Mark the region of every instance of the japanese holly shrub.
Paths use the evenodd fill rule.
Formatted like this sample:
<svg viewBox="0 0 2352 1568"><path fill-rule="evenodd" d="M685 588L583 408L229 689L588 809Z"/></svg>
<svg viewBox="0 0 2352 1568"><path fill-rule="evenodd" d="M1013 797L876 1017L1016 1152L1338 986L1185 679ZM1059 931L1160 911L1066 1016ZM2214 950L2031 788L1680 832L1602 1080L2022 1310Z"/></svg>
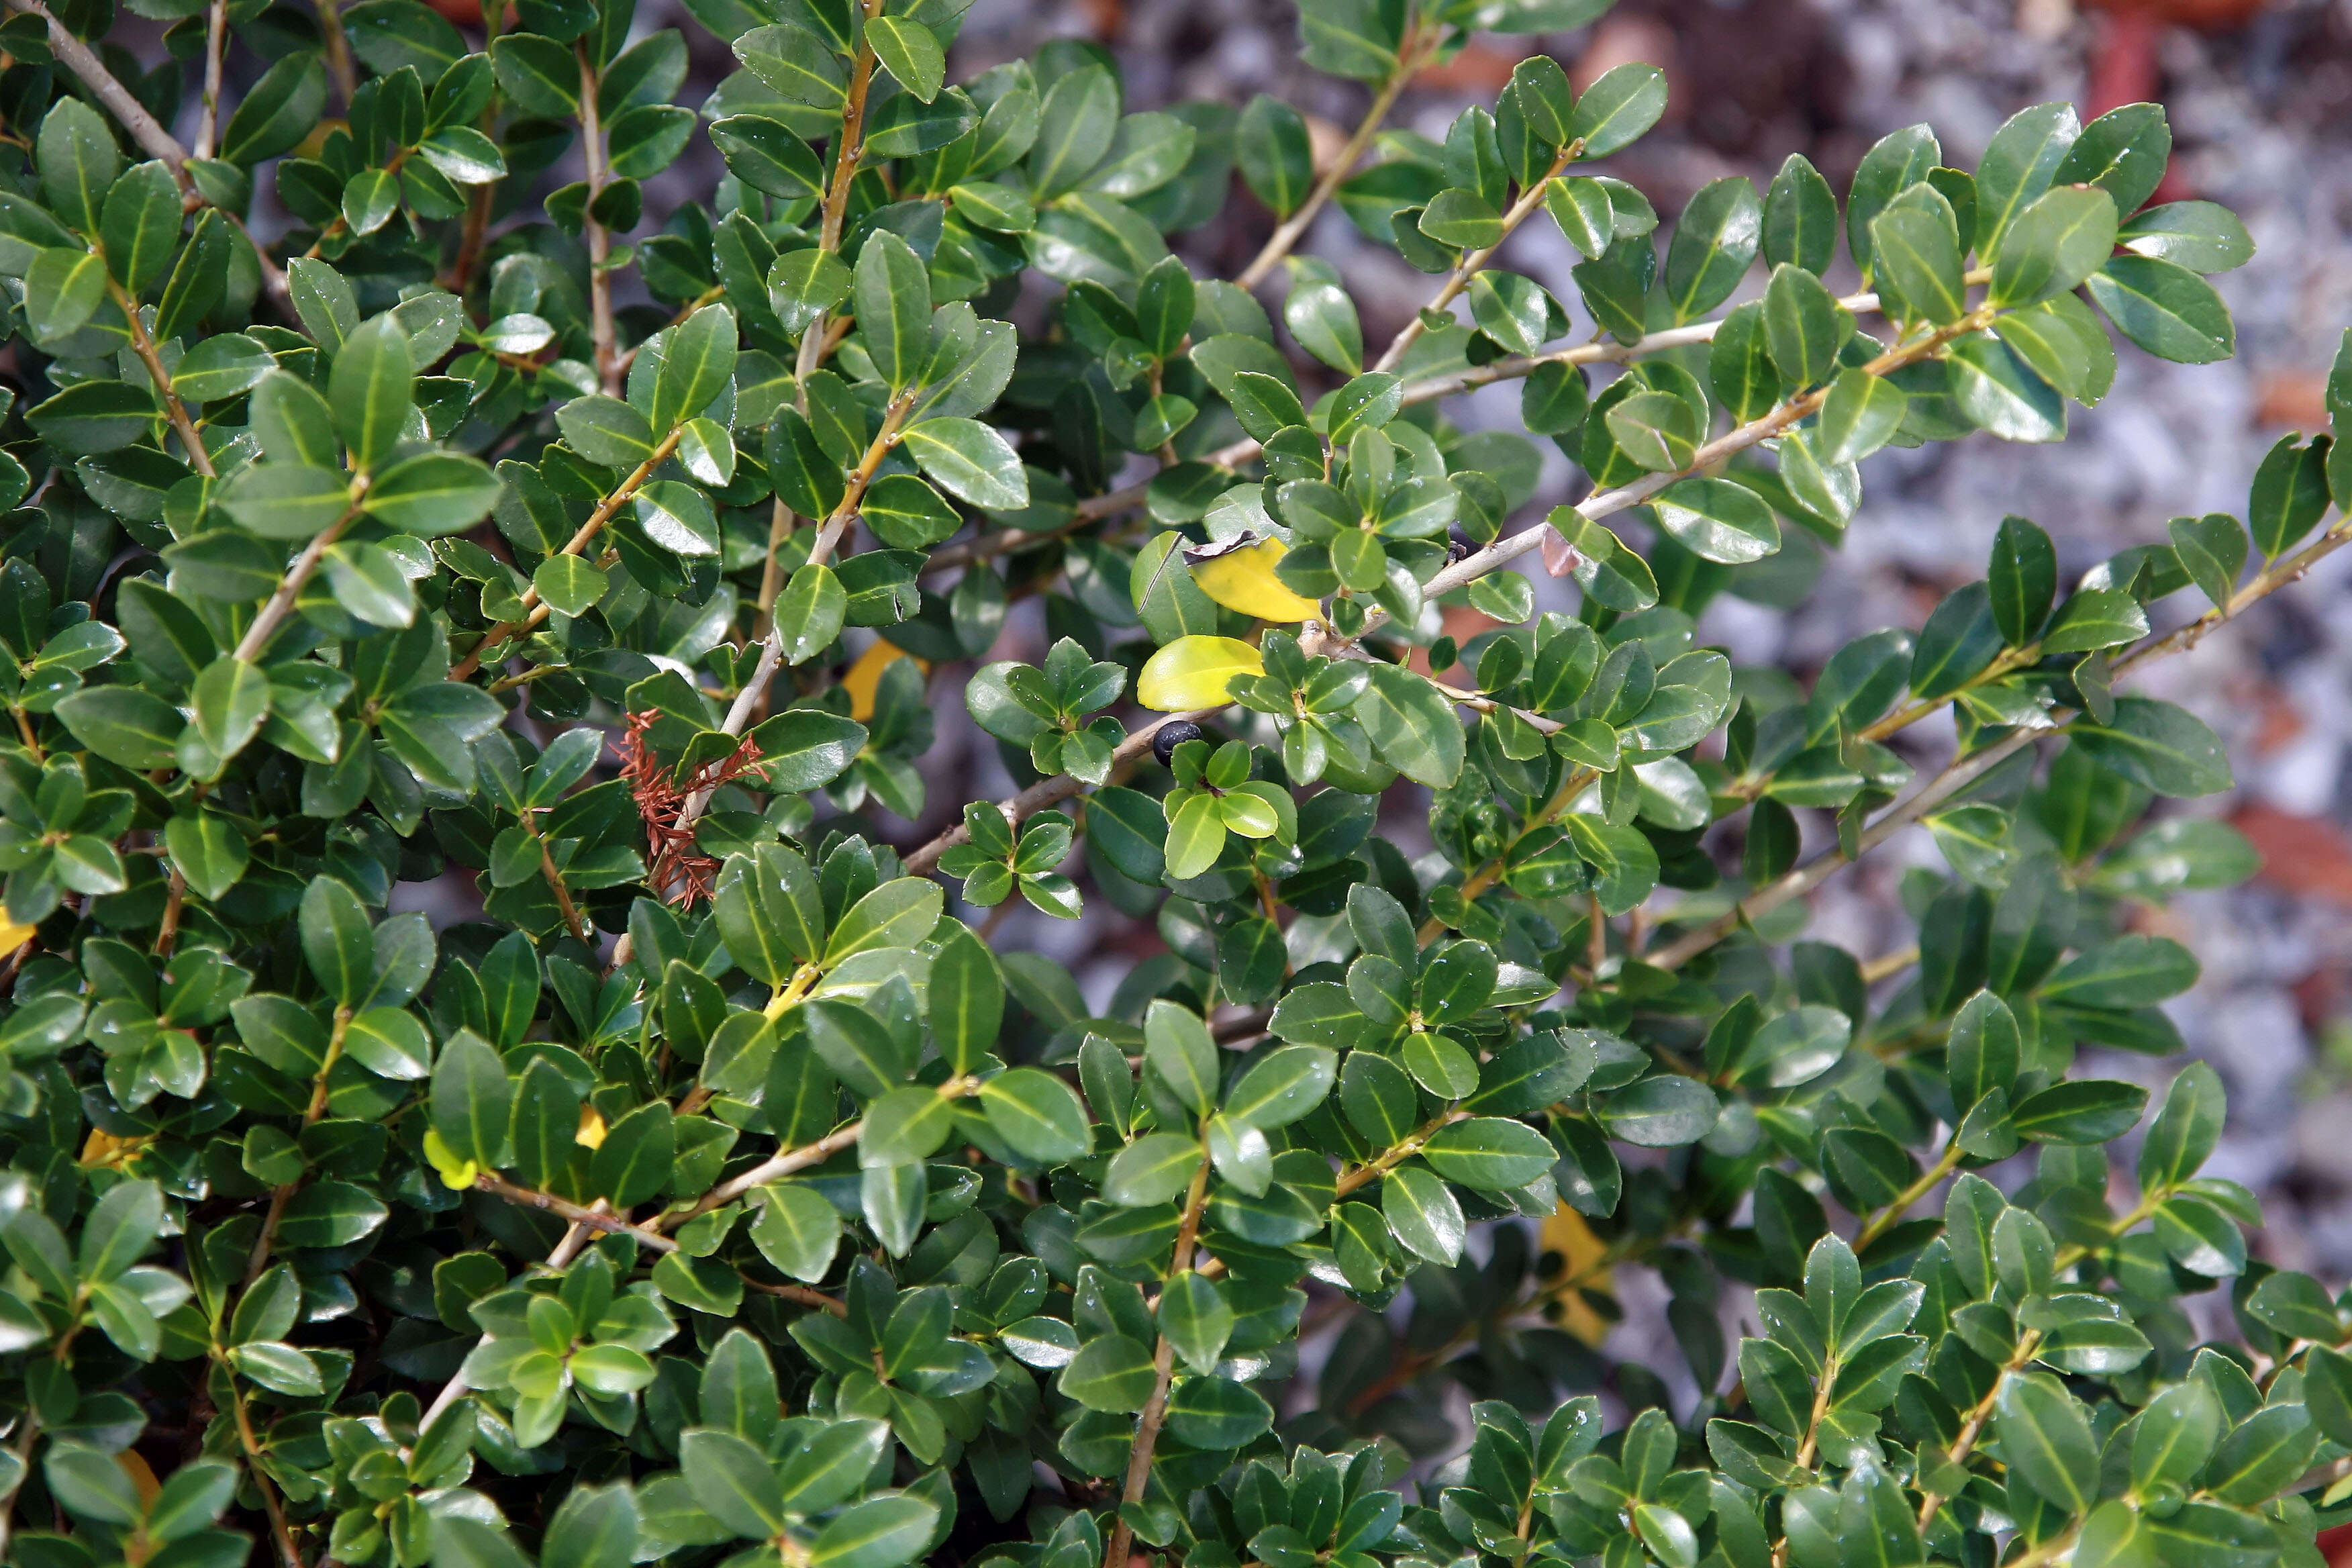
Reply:
<svg viewBox="0 0 2352 1568"><path fill-rule="evenodd" d="M5 1013L0 1013L0 1478L12 1562L37 1568L693 1566L1348 1568L1600 1562L1606 1568L2310 1568L2352 1462L2352 1327L2331 1285L2249 1258L2256 1197L2207 1174L2224 1096L2158 1008L2198 968L2142 911L2250 868L2229 828L2151 804L2224 790L2226 754L2200 719L2129 685L2351 538L2352 446L2281 439L2245 504L2094 563L2010 517L1980 579L1806 672L1736 668L1696 632L1708 602L1840 542L1877 448L1946 440L2057 441L2131 353L2202 363L2233 347L2212 275L2252 251L2227 211L2152 198L2170 148L2160 109L2026 109L1963 171L1921 125L1872 147L1842 195L1806 159L1706 185L1668 223L1610 162L1661 116L1662 74L1623 65L1578 92L1539 55L1436 140L1381 126L1400 89L1471 37L1577 26L1583 0L1315 0L1300 22L1307 62L1361 84L1372 109L1327 163L1286 104L1129 106L1109 58L1069 40L950 85L954 0L688 0L741 65L699 111L679 107L687 40L634 26L631 0L493 0L470 31L415 1L132 0L163 34L154 64L112 40L107 0L6 0L0 202L9 363L0 550ZM1805 892L1915 826L1949 868L1902 884L1916 928L1866 954L1801 938ZM1339 223L1432 277L1426 307L1375 353L1339 273L1298 246ZM991 935L1017 898L1102 943L1160 937L1107 1001ZM1602 1342L1629 1279L1664 1306L1675 1364L1612 1359ZM1271 235L1238 279L1205 277L1170 243L1224 213ZM1553 226L1580 258L1563 293L1493 262L1522 225ZM728 173L649 224L644 184L706 135ZM436 931L401 889L457 868L482 913ZM1526 435L1452 424L1449 398L1512 381ZM1542 439L1574 464L1580 502L1528 517ZM958 800L941 784L992 746L1019 793ZM257 180L297 226L256 247ZM2352 352L2328 405L2352 418Z"/></svg>

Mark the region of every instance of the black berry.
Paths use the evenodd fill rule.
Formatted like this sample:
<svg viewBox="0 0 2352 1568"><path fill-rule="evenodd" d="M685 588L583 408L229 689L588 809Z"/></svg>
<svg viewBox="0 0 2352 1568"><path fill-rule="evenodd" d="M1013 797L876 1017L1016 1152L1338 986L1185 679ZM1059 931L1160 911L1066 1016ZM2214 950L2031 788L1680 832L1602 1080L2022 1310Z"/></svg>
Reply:
<svg viewBox="0 0 2352 1568"><path fill-rule="evenodd" d="M1202 738L1202 731L1199 724L1187 721L1178 720L1164 723L1153 733L1152 752L1162 766L1170 765L1176 748L1183 742Z"/></svg>

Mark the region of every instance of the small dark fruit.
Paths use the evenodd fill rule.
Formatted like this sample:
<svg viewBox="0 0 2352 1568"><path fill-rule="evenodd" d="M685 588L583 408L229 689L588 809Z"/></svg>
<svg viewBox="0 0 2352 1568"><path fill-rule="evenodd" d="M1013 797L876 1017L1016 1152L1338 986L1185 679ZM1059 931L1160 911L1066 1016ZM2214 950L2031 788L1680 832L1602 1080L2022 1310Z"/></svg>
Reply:
<svg viewBox="0 0 2352 1568"><path fill-rule="evenodd" d="M1154 733L1152 742L1153 754L1162 766L1171 765L1173 754L1177 747L1186 742L1202 739L1204 733L1198 724L1189 721L1177 720L1163 723Z"/></svg>

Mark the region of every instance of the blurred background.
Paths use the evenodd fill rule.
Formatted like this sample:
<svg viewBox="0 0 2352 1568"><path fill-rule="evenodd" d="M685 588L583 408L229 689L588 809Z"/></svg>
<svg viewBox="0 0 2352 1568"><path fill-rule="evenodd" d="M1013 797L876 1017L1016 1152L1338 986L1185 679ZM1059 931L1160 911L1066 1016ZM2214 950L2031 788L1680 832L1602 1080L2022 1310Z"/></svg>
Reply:
<svg viewBox="0 0 2352 1568"><path fill-rule="evenodd" d="M2070 574L2129 544L2162 541L2170 515L2244 510L2248 481L2263 450L2287 430L2323 428L2322 382L2352 312L2352 0L1623 0L1594 26L1527 38L1483 37L1409 90L1391 121L1438 137L1464 103L1491 100L1524 53L1553 54L1578 85L1630 58L1661 64L1674 88L1667 122L1615 162L1668 216L1709 179L1743 173L1763 185L1788 153L1805 153L1840 190L1874 138L1923 120L1942 138L1947 163L1969 168L2001 120L2032 102L2071 100L2085 118L2136 100L2166 104L2177 146L2162 199L2211 198L2241 214L2260 247L2251 265L2216 279L2238 319L2239 354L2217 366L2166 365L2123 343L2116 391L2058 447L2017 446L1984 437L1870 459L1864 503L1841 552L1825 555L1791 529L1790 560L1707 609L1700 639L1807 676L1846 639L1890 624L1916 627L1944 592L1980 574L1994 527L2010 511L2035 518L2058 539ZM2231 1129L2212 1170L2262 1192L2270 1223L2257 1247L2272 1262L2340 1281L2352 1268L2352 800L2343 765L2352 733L2352 551L2180 658L2157 666L2146 689L2189 706L2221 730L2237 767L2234 793L2169 807L2226 816L2252 839L2265 868L2242 889L2189 896L2147 919L2203 957L2203 982L2170 1009L2194 1048L2217 1065L2231 1089ZM1202 98L1237 106L1265 90L1307 110L1328 156L1362 114L1365 90L1301 66L1288 0L976 0L957 48L959 71L1020 56L1055 35L1094 39L1120 61L1131 109ZM1869 954L1885 948L1904 868L1943 864L1916 829L1816 895L1811 930ZM1363 241L1337 211L1326 213L1301 248L1339 267L1378 343L1426 299L1431 282ZM1147 926L1111 944L1022 909L1004 920L996 941L1062 958L1097 1008L1156 938ZM1237 184L1226 216L1178 242L1201 275L1234 275L1255 251L1273 221ZM1572 300L1570 249L1540 221L1515 235L1502 259ZM942 692L938 778L996 773L993 748L963 729L953 688ZM1507 384L1447 405L1457 422L1516 427L1517 392ZM1637 1357L1657 1324L1638 1279L1620 1278L1629 1316L1612 1348ZM2178 1066L2126 1057L2100 1069L2159 1083ZM1528 517L1573 496L1556 456ZM1426 845L1402 800L1384 830L1412 852ZM1949 737L1914 732L1911 759L1925 769ZM1034 657L1017 639L1043 640L1015 619L997 657ZM1547 608L1571 600L1533 567Z"/></svg>

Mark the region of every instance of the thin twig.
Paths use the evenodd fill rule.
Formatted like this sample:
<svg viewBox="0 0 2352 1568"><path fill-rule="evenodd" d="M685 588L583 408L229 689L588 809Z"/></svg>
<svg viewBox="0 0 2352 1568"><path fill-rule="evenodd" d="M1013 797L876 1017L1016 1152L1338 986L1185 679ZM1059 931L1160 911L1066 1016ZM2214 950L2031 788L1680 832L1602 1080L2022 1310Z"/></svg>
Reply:
<svg viewBox="0 0 2352 1568"><path fill-rule="evenodd" d="M862 1120L850 1122L812 1143L782 1152L724 1182L686 1207L653 1216L645 1228L657 1232L671 1231L765 1184L819 1163L856 1143L862 1131ZM956 1099L975 1091L978 1081L960 1075L939 1085L936 1091L943 1098ZM794 995L789 989L770 1005L772 1016Z"/></svg>
<svg viewBox="0 0 2352 1568"><path fill-rule="evenodd" d="M560 871L555 865L545 838L540 836L541 871L566 926L575 939L585 944L593 945L590 931Z"/></svg>
<svg viewBox="0 0 2352 1568"><path fill-rule="evenodd" d="M356 502L343 516L315 537L292 563L282 581L234 649L236 658L248 663L257 661L292 607L299 594L315 574L327 551L360 513Z"/></svg>
<svg viewBox="0 0 2352 1568"><path fill-rule="evenodd" d="M1756 918L1813 889L1850 860L1842 849L1832 849L1748 896L1729 913L1653 952L1644 962L1663 969L1675 970ZM1864 854L1959 792L2045 731L2021 729L1988 748L1954 762L1906 800L1894 806L1863 829L1857 849Z"/></svg>
<svg viewBox="0 0 2352 1568"><path fill-rule="evenodd" d="M605 183L604 147L597 101L600 80L584 39L575 44L580 71L581 121L588 193L583 213L589 258L593 365L605 395L619 396L623 386L617 360L609 266L610 236L593 210Z"/></svg>
<svg viewBox="0 0 2352 1568"><path fill-rule="evenodd" d="M225 208L215 208L244 240L251 250L265 289L279 308L294 317L288 276L285 270L270 258L265 248L256 240L241 217ZM200 201L201 197L192 190L188 200Z"/></svg>
<svg viewBox="0 0 2352 1568"><path fill-rule="evenodd" d="M840 1151L855 1145L862 1130L862 1120L848 1124L810 1144L781 1152L720 1184L685 1209L656 1216L647 1225L653 1230L674 1229L757 1188L798 1171L820 1163Z"/></svg>
<svg viewBox="0 0 2352 1568"><path fill-rule="evenodd" d="M234 1423L247 1462L247 1468L262 1498L274 1539L283 1559L285 1568L303 1568L299 1552L276 1488L261 1462L262 1447L251 1421L246 1396L236 1385L236 1373L229 1372Z"/></svg>
<svg viewBox="0 0 2352 1568"><path fill-rule="evenodd" d="M1474 1113L1457 1108L1442 1113L1365 1163L1342 1172L1335 1181L1335 1198L1343 1197L1381 1177L1397 1165L1420 1152L1432 1135L1446 1125L1468 1118Z"/></svg>
<svg viewBox="0 0 2352 1568"><path fill-rule="evenodd" d="M1665 352L1711 343L1728 318L1725 317L1649 332L1629 343L1607 339L1532 355L1502 357L1459 373L1407 383L1402 399L1409 404L1467 393L1495 383L1527 377L1547 364L1580 365L1626 363ZM1877 313L1883 307L1876 292L1862 291L1838 299L1838 306L1857 315ZM1990 268L1978 268L1963 275L1966 285L1979 286L1990 281Z"/></svg>
<svg viewBox="0 0 2352 1568"><path fill-rule="evenodd" d="M823 523L812 543L807 565L823 567L859 513L863 496L883 461L898 442L902 426L915 401L917 388L911 385L888 404L881 426L858 465L846 479L844 496ZM741 735L753 712L762 704L781 661L784 638L782 626L771 622L751 676L734 699L720 728L728 735ZM677 824L681 830L692 827L715 794L716 785L695 792L686 802ZM775 573L776 527L789 522L790 512L778 500L772 532L769 574ZM772 610L772 597L764 608Z"/></svg>
<svg viewBox="0 0 2352 1568"><path fill-rule="evenodd" d="M573 1222L551 1252L542 1267L555 1270L563 1269L584 1248L594 1231L589 1223ZM418 1431L428 1429L436 1419L470 1390L461 1365L460 1370L450 1378L417 1422ZM605 1200L598 1199L591 1207L600 1217L608 1212Z"/></svg>
<svg viewBox="0 0 2352 1568"><path fill-rule="evenodd" d="M610 1212L604 1205L582 1205L557 1195L512 1183L486 1172L476 1177L475 1189L501 1198L516 1205L554 1215L577 1226L585 1226L605 1234L626 1236L655 1251L666 1253L679 1250L677 1241Z"/></svg>
<svg viewBox="0 0 2352 1568"><path fill-rule="evenodd" d="M1503 855L1471 872L1462 885L1462 895L1465 901L1472 900L1503 876L1512 853L1528 836L1557 820L1601 776L1597 769L1583 766L1570 771L1550 800L1528 819L1509 843ZM1432 915L1419 930L1419 941L1425 944L1446 930L1443 921Z"/></svg>
<svg viewBox="0 0 2352 1568"><path fill-rule="evenodd" d="M2000 1394L2008 1378L2032 1363L2042 1337L2039 1331L2024 1330L2010 1360L1999 1369L1991 1387L1968 1415L1948 1458L1951 1464L1960 1464L1969 1456L1990 1418ZM1924 1488L1916 1526L1927 1531L1945 1499L1935 1491Z"/></svg>
<svg viewBox="0 0 2352 1568"><path fill-rule="evenodd" d="M146 368L173 430L179 436L191 465L205 479L216 478L215 467L182 398L173 389L172 379L142 318L138 302L110 277L106 283L126 320L133 350Z"/></svg>
<svg viewBox="0 0 2352 1568"><path fill-rule="evenodd" d="M350 232L350 219L339 212L320 232L303 254L305 258L317 259L325 256L328 245ZM407 159L409 150L403 148L394 151L383 166L384 174L396 175ZM341 254L342 247L338 247L337 254Z"/></svg>
<svg viewBox="0 0 2352 1568"><path fill-rule="evenodd" d="M458 249L449 269L442 275L440 281L450 291L463 296L467 289L473 270L483 249L491 216L496 184L486 184L473 187L462 222Z"/></svg>
<svg viewBox="0 0 2352 1568"><path fill-rule="evenodd" d="M764 637L772 626L773 608L782 583L780 552L794 529L794 514L781 499L772 501L771 530L755 611L752 631L755 637Z"/></svg>
<svg viewBox="0 0 2352 1568"><path fill-rule="evenodd" d="M9 8L41 18L47 25L49 47L57 58L71 69L129 132L134 142L152 157L163 161L184 192L192 187L184 165L189 153L112 74L94 52L63 26L40 0L5 0Z"/></svg>
<svg viewBox="0 0 2352 1568"><path fill-rule="evenodd" d="M185 877L175 859L169 866L167 898L153 951L156 956L169 959L173 950L184 909L186 887Z"/></svg>
<svg viewBox="0 0 2352 1568"><path fill-rule="evenodd" d="M1828 397L1828 386L1790 398L1770 411L1697 447L1687 464L1676 469L1651 473L1624 486L1593 494L1570 510L1589 521L1640 505L1678 480L1707 470L1744 450L1781 434L1818 411ZM1440 571L1423 588L1423 599L1435 599L1539 548L1545 538L1555 531L1549 520L1475 551ZM1891 347L1861 368L1867 374L1881 376L1929 357L1955 340L1985 328L1995 312L1985 305L1909 342ZM1376 607L1367 613L1364 633L1384 623L1386 612Z"/></svg>
<svg viewBox="0 0 2352 1568"><path fill-rule="evenodd" d="M817 247L825 253L839 252L848 201L864 152L865 114L877 57L861 30L844 100L833 166L821 209ZM803 413L806 411L805 379L820 366L830 342L829 319L821 316L803 331L796 353L795 376L803 385L798 398ZM869 22L880 15L883 0L862 0L863 18Z"/></svg>
<svg viewBox="0 0 2352 1568"><path fill-rule="evenodd" d="M1650 474L1630 484L1589 497L1572 510L1585 520L1595 520L1640 504L1675 481L1707 468L1790 427L1818 410L1829 393L1826 386L1790 399L1773 410L1700 447L1682 469ZM1442 570L1422 588L1424 599L1434 599L1539 548L1554 529L1549 521L1487 545ZM1929 356L1954 339L1982 329L1993 312L1982 306L1955 322L1883 353L1863 369L1880 375ZM1006 805L1009 819L1019 824L1011 808L1023 804L1033 813L1077 793L1082 784L1065 773L1030 787ZM918 874L928 870L942 851L966 840L960 824L908 858L908 869ZM1384 622L1386 613L1376 606L1368 614L1359 637ZM1209 710L1185 716L1195 720L1220 710ZM1137 739L1130 734L1122 750Z"/></svg>
<svg viewBox="0 0 2352 1568"><path fill-rule="evenodd" d="M13 1532L13 1511L16 1500L25 1481L32 1472L32 1457L42 1426L37 1412L28 1407L22 1417L12 1451L17 1462L16 1478L0 1494L0 1560L5 1560Z"/></svg>
<svg viewBox="0 0 2352 1568"><path fill-rule="evenodd" d="M300 1124L305 1131L320 1120L328 1106L329 1077L341 1057L352 1015L350 1008L340 1006L335 1010L330 1041L316 1074ZM266 1269L284 1211L302 1182L299 1178L279 1185L274 1192L261 1228L249 1255L241 1289L249 1289Z"/></svg>
<svg viewBox="0 0 2352 1568"><path fill-rule="evenodd" d="M1963 1156L1956 1130L1939 1159L1862 1226L1851 1246L1859 1254L1900 1222L1913 1206L1930 1194L1937 1185L1957 1170Z"/></svg>
<svg viewBox="0 0 2352 1568"><path fill-rule="evenodd" d="M1861 976L1865 984L1874 984L1916 963L1921 955L1919 947L1915 944L1860 965Z"/></svg>
<svg viewBox="0 0 2352 1568"><path fill-rule="evenodd" d="M212 0L207 8L206 48L201 117L194 153L194 157L210 159L214 154L223 80L223 68L226 40L226 0Z"/></svg>
<svg viewBox="0 0 2352 1568"><path fill-rule="evenodd" d="M675 450L682 436L682 426L665 435L650 455L595 509L558 553L576 556L583 552L624 504L627 503ZM527 613L521 621L501 621L485 633L474 648L450 669L448 679L467 679L479 667L486 652L510 637L531 630L543 622L550 613L534 585L526 589L520 599Z"/></svg>
<svg viewBox="0 0 2352 1568"><path fill-rule="evenodd" d="M1381 84L1368 110L1300 206L1278 225L1259 252L1234 280L1237 287L1253 289L1273 268L1287 257L1339 187L1352 174L1405 86L1433 56L1444 39L1446 28L1414 22L1399 46L1397 64Z"/></svg>
<svg viewBox="0 0 2352 1568"><path fill-rule="evenodd" d="M1370 369L1376 372L1391 372L1425 331L1425 319L1430 313L1445 311L1519 226L1541 205L1546 185L1582 153L1581 139L1563 146L1544 175L1529 183L1502 216L1500 232L1493 245L1464 253L1427 307L1406 322Z"/></svg>
<svg viewBox="0 0 2352 1568"><path fill-rule="evenodd" d="M327 63L343 103L347 106L352 102L357 89L356 76L347 37L343 29L335 0L314 0L319 18Z"/></svg>
<svg viewBox="0 0 2352 1568"><path fill-rule="evenodd" d="M1076 795L1086 785L1073 775L1065 773L1030 786L997 805L1008 822L1016 827L1030 816ZM1113 765L1136 759L1150 750L1153 735L1163 725L1177 722L1196 722L1223 711L1222 707L1164 715L1129 732L1112 751ZM969 830L961 822L905 857L905 870L911 875L927 875L945 851L969 841Z"/></svg>
<svg viewBox="0 0 2352 1568"><path fill-rule="evenodd" d="M1535 356L1509 356L1465 372L1406 383L1401 393L1403 405L1412 405L1465 393L1498 382L1528 376L1545 364L1625 363L1647 356L1711 342L1724 325L1724 318L1651 332L1631 343L1610 342L1586 343ZM929 575L1024 548L1047 543L1065 533L1142 505L1147 498L1148 481L1079 500L1070 520L1045 531L1003 528L934 552L922 574ZM1232 470L1260 457L1263 446L1254 439L1243 438L1200 458L1209 466ZM1838 304L1858 314L1879 310L1879 296L1866 291L1841 298ZM1966 275L1969 284L1989 281L1990 271L1981 269Z"/></svg>
<svg viewBox="0 0 2352 1568"><path fill-rule="evenodd" d="M1174 1347L1164 1332L1157 1340L1154 1353L1154 1387L1139 1416L1122 1489L1122 1503L1139 1503L1148 1486L1157 1439L1163 1424L1173 1374ZM1192 1178L1173 1250L1169 1278L1171 1281L1191 1270L1198 1232L1207 1196L1210 1159L1204 1138L1198 1164ZM1115 1521L1104 1559L1104 1568L1126 1568L1132 1534L1123 1506Z"/></svg>
<svg viewBox="0 0 2352 1568"><path fill-rule="evenodd" d="M2262 598L2301 577L2320 560L2352 542L2352 518L2346 518L2296 554L2277 563L2232 595L2226 611L2217 609L2115 661L2111 673L2116 679L2145 662L2192 648L2205 634ZM1849 860L1842 849L1832 849L1747 897L1728 913L1693 931L1652 955L1646 962L1669 970L1678 968L1754 919L1813 889ZM2020 729L1987 748L1955 761L1906 800L1892 807L1863 831L1857 847L1865 853L1935 808L2048 731Z"/></svg>
<svg viewBox="0 0 2352 1568"><path fill-rule="evenodd" d="M2118 678L2142 663L2193 648L2210 633L2260 600L2304 577L2317 563L2352 541L2352 515L2347 515L2294 555L2282 558L2232 594L2226 605L2210 609L2186 625L2145 644L2113 662L2112 675Z"/></svg>
<svg viewBox="0 0 2352 1568"><path fill-rule="evenodd" d="M825 1293L805 1286L791 1283L770 1283L745 1277L742 1280L744 1287L753 1291L824 1311L833 1316L846 1318L846 1307L844 1302Z"/></svg>
<svg viewBox="0 0 2352 1568"><path fill-rule="evenodd" d="M667 326L673 327L680 324L703 306L724 300L726 293L724 287L715 285L683 303L673 315ZM640 342L619 353L617 364L625 375L646 345L646 342Z"/></svg>
<svg viewBox="0 0 2352 1568"><path fill-rule="evenodd" d="M183 194L184 211L209 204L194 184L184 166L190 154L114 76L93 51L64 27L40 0L0 0L9 8L41 18L48 27L50 50L79 78L129 132L133 142L149 155L163 162ZM251 246L265 289L283 307L289 299L287 275L252 238L240 216L225 209L217 209Z"/></svg>

